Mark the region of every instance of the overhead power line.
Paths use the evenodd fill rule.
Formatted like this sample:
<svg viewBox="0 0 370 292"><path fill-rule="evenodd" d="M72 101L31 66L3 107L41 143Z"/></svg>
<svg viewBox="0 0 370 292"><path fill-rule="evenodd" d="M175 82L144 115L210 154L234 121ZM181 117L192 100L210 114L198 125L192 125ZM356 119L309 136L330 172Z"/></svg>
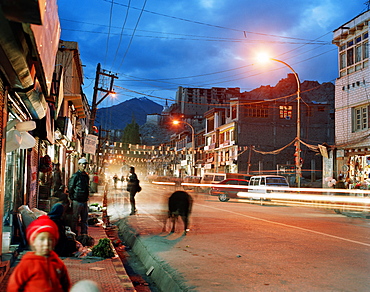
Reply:
<svg viewBox="0 0 370 292"><path fill-rule="evenodd" d="M299 44L306 45L304 44L321 45L332 45L331 42L325 41L319 41L318 38L314 40L302 39L291 38L293 41L287 41L269 40L261 39L239 38L215 37L211 36L197 35L193 35L169 32L147 30L143 30L135 29L137 31L156 34L160 34L159 36L153 35L134 35L138 37L157 38L167 39L192 40L214 41L235 42L259 42L257 43L265 42L270 43L293 44ZM67 19L61 17L60 20L65 21L102 27L106 27L106 25ZM81 32L88 33L103 34L107 34L107 32L93 30L91 31L86 30L72 29L63 27L63 30ZM110 33L117 35L123 35L130 36L130 34L125 34L121 33ZM126 28L126 30L135 30L130 28ZM119 29L119 27L113 26L111 27ZM178 37L170 37L172 36L180 36Z"/></svg>
<svg viewBox="0 0 370 292"><path fill-rule="evenodd" d="M188 22L200 25L212 27L227 30L233 31L240 32L245 36L247 34L254 34L262 36L274 37L286 39L299 40L310 41L310 40L299 38L290 37L277 35L268 34L255 32L238 29L232 28L216 25L206 23L198 21L186 19L157 12L147 10L140 8L132 7L131 5L131 9L136 10L140 10L144 12L165 17L174 19L186 22ZM125 4L114 2L114 4L120 6L127 7L127 5ZM109 2L108 0L104 0L102 1Z"/></svg>

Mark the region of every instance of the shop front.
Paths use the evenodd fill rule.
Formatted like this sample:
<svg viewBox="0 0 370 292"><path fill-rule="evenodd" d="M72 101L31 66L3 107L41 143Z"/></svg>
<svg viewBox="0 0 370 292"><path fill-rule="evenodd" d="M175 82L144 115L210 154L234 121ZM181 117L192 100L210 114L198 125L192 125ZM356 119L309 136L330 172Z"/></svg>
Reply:
<svg viewBox="0 0 370 292"><path fill-rule="evenodd" d="M343 171L347 173L344 174L347 179L347 184L348 188L353 189L366 189L366 190L370 189L370 152L366 152L362 153L354 154L347 156L347 161L342 167Z"/></svg>

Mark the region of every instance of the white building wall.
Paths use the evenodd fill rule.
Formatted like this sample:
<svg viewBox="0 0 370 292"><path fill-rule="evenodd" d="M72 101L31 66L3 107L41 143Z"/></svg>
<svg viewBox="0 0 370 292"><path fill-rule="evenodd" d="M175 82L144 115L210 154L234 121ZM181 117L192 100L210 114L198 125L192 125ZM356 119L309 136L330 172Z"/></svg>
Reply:
<svg viewBox="0 0 370 292"><path fill-rule="evenodd" d="M350 147L360 147L370 145L370 139L365 139L357 144L356 142L365 136L370 134L370 130L353 132L352 127L352 108L368 104L370 103L370 71L368 67L350 74L336 80L335 95L335 129L336 145L347 144L351 144Z"/></svg>
<svg viewBox="0 0 370 292"><path fill-rule="evenodd" d="M359 62L345 68L338 68L340 78L335 81L335 143L338 148L349 148L370 147L370 138L366 137L370 134L370 126L365 130L353 132L353 108L370 104L370 77L369 60L367 58ZM356 38L362 36L369 31L368 21L370 20L370 11L367 11L354 18L334 31L333 43L343 50L338 49L338 61L340 67L340 55L347 47L348 42L353 40L356 48ZM370 111L368 111L368 117L370 117Z"/></svg>

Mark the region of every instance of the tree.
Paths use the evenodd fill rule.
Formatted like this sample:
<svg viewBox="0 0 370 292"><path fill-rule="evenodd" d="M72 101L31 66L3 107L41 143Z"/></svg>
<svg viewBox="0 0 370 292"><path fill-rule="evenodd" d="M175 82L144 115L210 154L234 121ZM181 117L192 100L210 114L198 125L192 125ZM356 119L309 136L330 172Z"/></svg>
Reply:
<svg viewBox="0 0 370 292"><path fill-rule="evenodd" d="M123 132L122 138L122 142L123 142L125 148L128 148L128 145L131 144L141 144L140 137L140 131L139 126L136 122L134 116L133 116L130 124L127 124Z"/></svg>

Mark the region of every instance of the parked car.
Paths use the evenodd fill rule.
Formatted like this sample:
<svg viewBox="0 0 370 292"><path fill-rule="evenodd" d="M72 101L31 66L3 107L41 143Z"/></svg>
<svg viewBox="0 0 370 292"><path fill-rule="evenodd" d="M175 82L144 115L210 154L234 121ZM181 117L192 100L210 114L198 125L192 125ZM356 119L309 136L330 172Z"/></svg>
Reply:
<svg viewBox="0 0 370 292"><path fill-rule="evenodd" d="M248 180L252 176L247 174L231 173L205 173L202 177L200 183L203 184L216 184L222 182L223 180L230 179L237 179ZM200 189L206 192L210 191L210 187L209 186L205 187L201 186Z"/></svg>
<svg viewBox="0 0 370 292"><path fill-rule="evenodd" d="M249 181L249 187L247 192L240 192L237 197L244 197L242 198L248 197L254 200L270 200L262 195L272 192L272 190L269 190L268 187L289 187L287 180L284 176L274 175L259 175L257 176L252 176Z"/></svg>
<svg viewBox="0 0 370 292"><path fill-rule="evenodd" d="M218 199L222 202L226 202L230 200L232 198L237 198L237 193L241 191L247 192L248 190L247 185L248 187L249 181L250 180L238 179L227 179L215 184L216 185L210 188L210 195L217 196L218 196ZM246 186L246 188L235 188L235 186L239 186L241 185ZM226 187L222 187L217 185L227 185Z"/></svg>

